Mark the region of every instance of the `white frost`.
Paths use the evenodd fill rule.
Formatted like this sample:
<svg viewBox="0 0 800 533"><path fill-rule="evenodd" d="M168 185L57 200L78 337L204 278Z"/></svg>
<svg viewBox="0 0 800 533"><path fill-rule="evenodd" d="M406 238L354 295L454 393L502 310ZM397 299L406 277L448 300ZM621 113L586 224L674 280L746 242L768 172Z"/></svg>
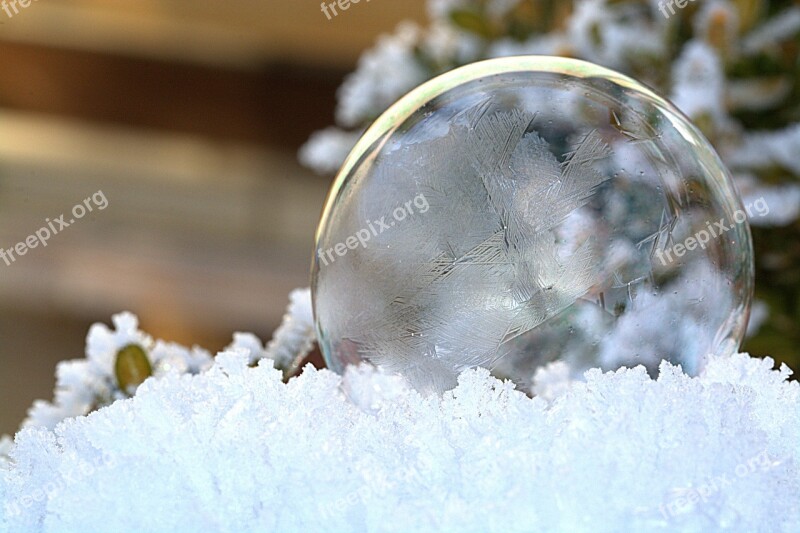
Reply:
<svg viewBox="0 0 800 533"><path fill-rule="evenodd" d="M120 401L96 413L59 424L55 431L31 427L18 433L9 470L0 469L0 532L253 531L307 532L388 531L672 532L706 531L757 532L796 532L800 527L800 447L800 385L787 381L789 370L772 371L773 361L740 356L712 359L701 377L691 378L665 362L656 381L641 368L604 374L594 369L550 401L532 399L479 369L463 372L454 391L428 399L364 367L345 378L309 367L286 385L267 359L253 369L242 351L222 353L210 371L195 376L170 374L142 385L134 399Z"/></svg>
<svg viewBox="0 0 800 533"><path fill-rule="evenodd" d="M358 64L358 70L348 76L339 90L338 96L337 119L343 125L352 127L374 118L372 114L377 109L381 111L389 107L401 95L409 91L427 79L426 72L414 59L414 47L419 43L421 31L414 23L404 22L399 25L394 35L381 35L376 46L362 55Z"/></svg>
<svg viewBox="0 0 800 533"><path fill-rule="evenodd" d="M363 131L347 132L335 127L330 127L314 133L311 137L300 149L299 156L301 163L321 174L336 174L361 135Z"/></svg>

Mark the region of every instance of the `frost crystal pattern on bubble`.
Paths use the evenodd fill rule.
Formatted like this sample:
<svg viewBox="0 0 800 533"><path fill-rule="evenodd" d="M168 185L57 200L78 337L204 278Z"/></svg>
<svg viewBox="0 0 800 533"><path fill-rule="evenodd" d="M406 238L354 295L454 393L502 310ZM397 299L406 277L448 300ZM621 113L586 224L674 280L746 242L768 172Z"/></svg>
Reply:
<svg viewBox="0 0 800 533"><path fill-rule="evenodd" d="M438 371L425 362L460 368L491 364L502 344L530 330L564 310L598 281L591 240L587 238L572 256L563 260L558 258L553 231L571 212L587 203L597 188L610 177L594 170L593 166L610 155L610 149L594 130L586 133L560 163L547 144L535 131L536 119L517 111L509 113L488 113L488 100L468 111L469 125L454 127L449 134L450 139L466 139L464 153L454 153L452 157L467 157L485 192L491 213L483 222L485 238L473 239L474 245L463 253L445 252L415 270L411 285L397 286L398 294L379 324L360 324L361 334L350 337L375 363L401 373L418 376L416 382ZM464 328L453 328L453 318L460 313L470 313L470 299L454 299L451 307L437 305L441 296L459 294L459 287L467 288L481 283L487 291L509 295L494 314L488 328L475 331L468 322ZM457 349L464 339L469 339L467 357ZM437 195L431 183L430 199L446 201L445 195ZM542 202L549 209L529 209L536 202ZM428 219L426 223L434 226L440 221ZM429 338L440 339L437 344L428 343ZM428 157L439 158L440 154L433 153Z"/></svg>
<svg viewBox="0 0 800 533"><path fill-rule="evenodd" d="M704 139L669 104L633 82L588 64L545 58L513 58L469 66L437 79L402 100L367 132L338 176L319 227L312 288L320 346L330 366L338 371L364 360L407 378L419 391L443 391L453 387L457 376L464 369L482 365L528 389L537 368L561 357L577 372L585 368L645 364L652 374L664 358L697 373L707 353L733 353L743 333L752 280L752 253L747 227L732 223L739 204L728 174ZM674 246L721 219L733 228L726 238L709 239L688 254L672 254Z"/></svg>

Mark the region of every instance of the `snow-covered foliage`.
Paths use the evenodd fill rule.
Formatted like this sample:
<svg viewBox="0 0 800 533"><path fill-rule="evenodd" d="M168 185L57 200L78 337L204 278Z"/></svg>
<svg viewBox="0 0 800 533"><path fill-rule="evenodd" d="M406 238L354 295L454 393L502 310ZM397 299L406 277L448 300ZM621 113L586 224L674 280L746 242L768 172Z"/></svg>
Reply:
<svg viewBox="0 0 800 533"><path fill-rule="evenodd" d="M121 399L128 398L136 393L139 382L127 387L120 383L126 373L118 367L123 348L133 346L141 349L144 367L148 369L143 378L153 376L156 380L168 375L197 374L210 368L214 362L211 353L196 346L190 349L175 343L152 339L149 335L139 330L138 318L128 311L113 316L114 330L103 324L94 324L87 333L86 358L60 362L56 371L57 382L52 402L41 400L34 402L22 427L42 427L51 429L64 419L82 416ZM235 333L233 341L225 350L244 353L252 366L264 358L273 360L276 367L288 374L293 373L294 367L311 351L316 338L313 322L309 289L299 289L292 292L287 312L272 341L265 347L260 339L251 333ZM3 446L0 440L0 458L3 454Z"/></svg>
<svg viewBox="0 0 800 533"><path fill-rule="evenodd" d="M147 366L151 369L151 374L157 377L173 372L182 373L196 373L211 366L212 360L211 353L199 348L188 349L177 344L160 341L155 342L151 337L138 329L138 319L130 313L124 312L113 317L114 330L103 324L94 324L88 333L85 359L59 362L56 372L57 381L53 402L39 401L34 403L23 426L39 426L51 429L63 419L87 414L93 410L129 396L136 392L134 387L127 390L118 381L115 370L118 354L126 345L140 347L148 356Z"/></svg>
<svg viewBox="0 0 800 533"><path fill-rule="evenodd" d="M668 94L682 111L698 123L734 172L762 170L775 163L786 168L781 180L790 184L778 189L771 183L757 183L754 196L780 196L788 193L784 211L756 222L763 225L784 225L800 217L798 150L798 125L789 121L781 129L760 131L738 117L739 111L772 110L790 104L797 82L791 72L743 76L739 72L752 63L766 60L790 64L779 49L800 36L800 8L790 7L769 17L765 7L722 0L708 1L666 20L660 13L658 1L575 0L565 3L569 9L549 1L532 3L525 0L429 0L430 27L425 29L403 22L395 34L382 36L375 47L364 54L356 71L348 77L339 92L337 119L341 128L331 127L313 136L301 151L301 161L320 172L335 172L357 139L360 130L415 85L455 66L481 59L518 54L562 55L588 60L632 75ZM679 25L686 25L689 39L674 42ZM547 15L550 25L537 29L538 18ZM745 4L749 11L740 13Z"/></svg>
<svg viewBox="0 0 800 533"><path fill-rule="evenodd" d="M276 367L283 370L285 377L294 374L302 360L313 348L316 338L316 334L313 317L310 289L295 289L290 295L290 304L280 326L275 332L265 351L259 354L258 359L267 358L273 360ZM260 343L254 335L248 336L253 342Z"/></svg>

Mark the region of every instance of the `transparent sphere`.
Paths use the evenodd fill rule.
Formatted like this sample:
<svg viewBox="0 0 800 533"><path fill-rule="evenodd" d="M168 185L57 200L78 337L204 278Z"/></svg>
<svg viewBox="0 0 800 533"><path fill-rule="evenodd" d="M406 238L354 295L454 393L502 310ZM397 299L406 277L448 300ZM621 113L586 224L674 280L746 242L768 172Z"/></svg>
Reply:
<svg viewBox="0 0 800 533"><path fill-rule="evenodd" d="M766 206L742 206L728 173L708 141L673 105L629 77L585 62L561 58L528 56L490 60L457 69L426 83L401 99L371 126L348 157L330 192L318 230L312 276L315 317L322 352L332 370L363 361L401 375L423 393L452 388L460 371L480 365L527 388L537 368L557 360L566 361L576 377L589 368L613 369L643 365L653 373L662 359L681 364L687 373L698 373L708 354L731 354L738 349L746 328L753 283L752 245L746 216Z"/></svg>

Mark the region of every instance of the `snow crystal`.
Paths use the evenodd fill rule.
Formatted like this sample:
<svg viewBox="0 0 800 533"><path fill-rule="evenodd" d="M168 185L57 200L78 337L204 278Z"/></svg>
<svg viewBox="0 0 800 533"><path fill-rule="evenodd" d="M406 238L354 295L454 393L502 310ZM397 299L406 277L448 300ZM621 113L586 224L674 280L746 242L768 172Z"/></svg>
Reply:
<svg viewBox="0 0 800 533"><path fill-rule="evenodd" d="M347 132L335 127L330 127L314 133L311 137L300 149L299 156L301 163L321 174L336 174L349 153L363 132L361 130L354 132Z"/></svg>
<svg viewBox="0 0 800 533"><path fill-rule="evenodd" d="M211 353L199 347L189 349L178 344L154 340L147 334L139 330L138 318L130 312L124 312L113 316L114 330L101 323L95 324L91 327L87 336L85 359L59 362L56 369L56 387L53 402L37 400L28 412L28 418L23 422L23 426L39 426L51 429L64 419L88 414L94 407L107 405L130 395L120 389L115 376L114 366L118 351L128 345L138 345L148 352L154 376L159 377L171 373L199 373L210 367L213 361Z"/></svg>
<svg viewBox="0 0 800 533"><path fill-rule="evenodd" d="M568 391L572 382L570 378L570 367L563 361L555 361L537 369L534 376L532 388L532 393L541 398L548 400L552 400Z"/></svg>
<svg viewBox="0 0 800 533"><path fill-rule="evenodd" d="M66 420L53 430L31 426L17 434L10 465L0 468L0 532L215 531L464 531L621 532L682 531L797 532L800 528L800 385L787 381L789 370L772 371L773 361L747 357L712 358L701 377L692 378L665 362L656 381L643 368L587 372L585 382L566 382L567 369L558 364L536 377L542 396L531 398L481 369L463 372L456 388L440 397L423 397L398 381L366 367L351 369L345 377L310 367L286 384L269 359L252 368L243 338L238 346L217 356L214 366L201 375L170 374L143 382L134 398L117 402L88 416Z"/></svg>
<svg viewBox="0 0 800 533"><path fill-rule="evenodd" d="M251 348L251 363L265 357L274 360L276 368L285 369L289 374L293 374L292 370L297 370L292 365L304 358L313 348L316 338L310 288L293 290L290 296L290 304L280 326L275 332L265 351L260 348L260 340L253 335L239 334L236 338L237 342L247 339Z"/></svg>
<svg viewBox="0 0 800 533"><path fill-rule="evenodd" d="M795 221L800 215L800 185L794 184L776 185L778 186L761 185L758 181L747 184L744 180L740 180L736 183L745 183L741 188L742 201L745 206L751 206L759 200L769 208L765 211L749 218L751 225L758 227L785 226Z"/></svg>
<svg viewBox="0 0 800 533"><path fill-rule="evenodd" d="M13 440L9 436L5 435L0 438L0 469L8 467L10 463L8 457L13 446Z"/></svg>
<svg viewBox="0 0 800 533"><path fill-rule="evenodd" d="M757 299L752 302L749 320L746 332L746 337L750 338L756 335L767 321L769 317L769 308L767 302Z"/></svg>
<svg viewBox="0 0 800 533"><path fill-rule="evenodd" d="M767 22L754 29L751 33L747 35L742 45L742 49L748 54L753 55L764 51L770 47L778 47L782 41L790 38L800 31L800 8L793 6L775 16Z"/></svg>
<svg viewBox="0 0 800 533"><path fill-rule="evenodd" d="M508 38L497 40L490 44L488 51L487 56L492 57L503 57L521 55L568 55L567 53L570 49L568 45L569 41L565 35L561 33L556 33L549 35L537 35L523 42Z"/></svg>
<svg viewBox="0 0 800 533"><path fill-rule="evenodd" d="M724 103L725 80L721 61L716 51L710 45L698 40L693 40L686 45L673 67L673 77L672 100L675 105L689 117L696 118L706 113L716 120L721 120L725 116Z"/></svg>
<svg viewBox="0 0 800 533"><path fill-rule="evenodd" d="M431 0L427 3L428 13L433 20L445 20L449 19L451 13L455 11L475 9L475 2L466 0ZM520 0L495 0L491 2L485 2L483 6L486 15L494 20L501 19L509 13L520 4Z"/></svg>
<svg viewBox="0 0 800 533"><path fill-rule="evenodd" d="M782 130L761 132L752 132L745 135L743 143L739 146L731 147L726 155L730 166L737 169L752 169L767 168L771 166L780 166L795 174L800 174L800 159L796 156L800 150L800 124L794 124Z"/></svg>
<svg viewBox="0 0 800 533"><path fill-rule="evenodd" d="M399 95L409 91L427 79L424 69L415 61L414 50L420 39L421 29L413 23L402 22L393 35L381 35L375 47L364 53L359 60L358 70L347 77L338 92L337 121L351 128L376 117L370 115L377 109L381 111L392 105Z"/></svg>
<svg viewBox="0 0 800 533"><path fill-rule="evenodd" d="M420 49L433 61L440 65L450 65L454 61L458 64L465 64L481 59L481 52L484 44L481 39L464 31L460 31L447 23L439 22L433 22L426 32L421 37Z"/></svg>
<svg viewBox="0 0 800 533"><path fill-rule="evenodd" d="M645 17L621 3L615 3L608 0L580 0L575 3L575 8L567 23L568 42L573 46L577 57L614 69L620 69L631 63L632 51L661 58L666 52L662 36L665 26L653 23ZM647 35L651 38L642 39L642 35Z"/></svg>

